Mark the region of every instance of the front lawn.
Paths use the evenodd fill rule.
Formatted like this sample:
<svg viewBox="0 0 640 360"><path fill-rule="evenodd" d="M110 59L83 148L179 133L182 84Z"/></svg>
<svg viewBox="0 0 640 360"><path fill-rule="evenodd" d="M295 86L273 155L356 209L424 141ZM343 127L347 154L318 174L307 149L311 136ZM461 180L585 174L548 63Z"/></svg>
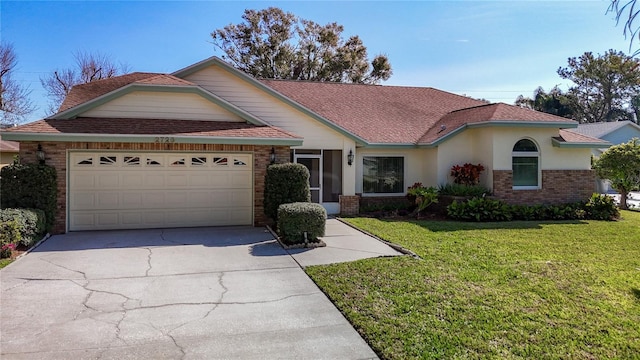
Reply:
<svg viewBox="0 0 640 360"><path fill-rule="evenodd" d="M380 237L414 251L421 259L406 257L370 259L356 262L306 268L307 272L341 310L380 356L387 359L424 358L569 359L640 359L640 212L622 211L622 221L468 223L428 221L389 221L367 218L347 219L350 223Z"/></svg>

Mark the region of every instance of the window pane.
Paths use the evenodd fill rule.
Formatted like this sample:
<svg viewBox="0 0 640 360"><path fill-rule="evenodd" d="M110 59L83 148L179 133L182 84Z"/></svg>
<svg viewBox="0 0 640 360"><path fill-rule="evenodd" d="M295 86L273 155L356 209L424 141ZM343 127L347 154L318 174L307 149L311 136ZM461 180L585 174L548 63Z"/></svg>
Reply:
<svg viewBox="0 0 640 360"><path fill-rule="evenodd" d="M515 144L513 150L515 152L536 152L538 151L536 145L530 140L526 139L522 139Z"/></svg>
<svg viewBox="0 0 640 360"><path fill-rule="evenodd" d="M339 196L342 191L342 150L323 150L323 196L323 202L339 202Z"/></svg>
<svg viewBox="0 0 640 360"><path fill-rule="evenodd" d="M538 157L513 157L513 162L512 166L513 170L513 186L538 186Z"/></svg>
<svg viewBox="0 0 640 360"><path fill-rule="evenodd" d="M404 189L404 157L363 157L363 193L403 193Z"/></svg>

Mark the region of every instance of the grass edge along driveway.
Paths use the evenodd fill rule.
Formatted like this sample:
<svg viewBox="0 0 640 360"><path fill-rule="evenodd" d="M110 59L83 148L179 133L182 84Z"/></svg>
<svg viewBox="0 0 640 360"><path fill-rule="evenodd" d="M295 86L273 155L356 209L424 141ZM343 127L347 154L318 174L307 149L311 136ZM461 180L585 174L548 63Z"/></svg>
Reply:
<svg viewBox="0 0 640 360"><path fill-rule="evenodd" d="M640 212L623 211L621 221L470 223L426 221L389 221L367 218L346 219L349 223L417 253L422 259L408 257L371 259L354 262L307 268L307 272L383 359L431 358L562 359L640 359Z"/></svg>

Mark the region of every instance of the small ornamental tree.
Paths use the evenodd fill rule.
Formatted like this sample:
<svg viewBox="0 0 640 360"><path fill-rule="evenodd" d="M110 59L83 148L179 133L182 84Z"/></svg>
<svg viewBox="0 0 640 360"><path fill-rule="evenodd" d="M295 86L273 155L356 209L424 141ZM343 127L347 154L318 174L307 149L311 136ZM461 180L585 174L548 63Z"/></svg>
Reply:
<svg viewBox="0 0 640 360"><path fill-rule="evenodd" d="M628 142L614 146L604 152L595 162L593 167L600 178L609 180L613 188L620 193L620 209L627 209L627 197L630 191L640 190L640 139L634 138Z"/></svg>
<svg viewBox="0 0 640 360"><path fill-rule="evenodd" d="M476 185L479 183L480 177L481 172L485 169L483 165L479 164L475 165L469 163L465 163L463 166L456 165L451 168L450 174L454 179L454 184L460 184L470 186Z"/></svg>

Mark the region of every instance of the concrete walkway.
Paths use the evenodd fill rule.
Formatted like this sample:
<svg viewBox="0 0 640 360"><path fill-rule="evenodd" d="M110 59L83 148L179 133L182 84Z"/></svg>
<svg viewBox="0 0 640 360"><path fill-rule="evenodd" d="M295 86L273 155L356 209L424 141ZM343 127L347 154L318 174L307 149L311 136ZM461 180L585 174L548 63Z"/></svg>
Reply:
<svg viewBox="0 0 640 360"><path fill-rule="evenodd" d="M34 251L0 271L1 298L0 321L0 359L351 359L374 359L376 355L334 306L306 275L293 258L302 264L318 264L389 254L378 241L359 235L345 225L330 220L325 241L330 245L325 248L285 252L266 229L246 227L84 232L53 236Z"/></svg>
<svg viewBox="0 0 640 360"><path fill-rule="evenodd" d="M347 225L336 219L327 219L325 235L322 239L327 245L326 247L310 249L300 249L288 250L288 253L303 267L315 265L324 265L334 263L346 262L369 258L385 256L396 256L403 255L387 245Z"/></svg>

